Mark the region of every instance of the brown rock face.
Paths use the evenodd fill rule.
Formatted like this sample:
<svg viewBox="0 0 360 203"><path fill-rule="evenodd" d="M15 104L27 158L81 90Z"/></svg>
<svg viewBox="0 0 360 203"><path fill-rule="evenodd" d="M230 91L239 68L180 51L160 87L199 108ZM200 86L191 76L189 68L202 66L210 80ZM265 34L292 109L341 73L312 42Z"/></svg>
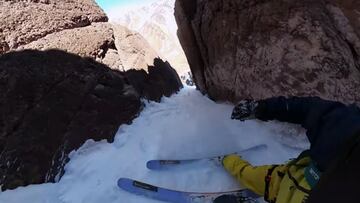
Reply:
<svg viewBox="0 0 360 203"><path fill-rule="evenodd" d="M355 9L346 6L346 2L337 1L337 2L302 0L283 0L279 1L265 0L250 1L246 0L212 1L206 1L176 0L175 14L179 28L178 35L187 57L197 86L201 91L216 100L227 100L235 102L244 98L252 98L257 99L280 95L291 96L289 95L303 96L312 95L334 100L339 100L347 103L360 101L360 81L359 40L357 27L359 23L355 20L357 15Z"/></svg>
<svg viewBox="0 0 360 203"><path fill-rule="evenodd" d="M29 1L21 0L0 0L0 54L5 51L13 49L41 38L49 34L63 30L79 27L83 27L89 25L93 22L106 22L108 19L104 12L99 8L93 0L42 0L33 0Z"/></svg>
<svg viewBox="0 0 360 203"><path fill-rule="evenodd" d="M70 53L76 54L83 57L87 56L96 59L100 59L104 58L106 53L107 53L108 49L116 49L114 44L113 31L109 23L94 23L88 26L80 28L69 29L54 33L48 35L43 38L20 47L16 50L29 49L41 50L56 49L65 50Z"/></svg>
<svg viewBox="0 0 360 203"><path fill-rule="evenodd" d="M117 24L112 24L114 32L116 48L122 63L122 70L127 71L125 70L135 69L139 70L143 69L147 71L148 65L153 65L153 60L159 56L156 52L149 44L139 33L132 31L125 27Z"/></svg>
<svg viewBox="0 0 360 203"><path fill-rule="evenodd" d="M118 69L120 58L116 51L114 35L113 30L110 24L106 22L108 19L103 11L97 5L93 0L69 1L62 0L60 1L45 0L41 1L10 1L0 0L0 54L14 50L34 49L38 50L59 49L71 53L92 58L105 63L114 69Z"/></svg>

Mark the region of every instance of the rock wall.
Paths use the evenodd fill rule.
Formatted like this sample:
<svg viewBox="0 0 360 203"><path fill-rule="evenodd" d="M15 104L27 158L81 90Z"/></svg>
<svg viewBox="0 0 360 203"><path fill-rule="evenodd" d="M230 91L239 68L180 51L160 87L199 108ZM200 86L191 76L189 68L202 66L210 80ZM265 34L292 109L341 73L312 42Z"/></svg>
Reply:
<svg viewBox="0 0 360 203"><path fill-rule="evenodd" d="M331 6L331 7L336 9L336 8L341 10L341 12L346 16L346 20L345 18L343 25L344 26L348 28L351 27L358 36L360 36L360 1L354 0L330 0ZM345 25L348 24L348 26Z"/></svg>
<svg viewBox="0 0 360 203"><path fill-rule="evenodd" d="M339 1L283 0L279 1L269 0L230 0L226 1L218 0L211 1L195 0L176 0L175 14L179 29L178 35L187 57L197 86L203 93L207 93L212 99L236 102L241 99L248 98L257 99L281 95L289 96L293 95L302 96L319 96L323 98L342 101L347 103L354 102L360 102L360 80L359 41L359 15L356 9L360 6L352 1Z"/></svg>
<svg viewBox="0 0 360 203"><path fill-rule="evenodd" d="M46 182L53 182L59 180L64 172L64 167L68 160L68 154L89 139L99 140L106 139L111 142L120 124L130 123L138 114L142 108L141 98L160 101L162 96L169 96L180 89L182 85L178 76L172 67L167 63L154 57L148 71L140 70L118 71L131 69L123 66L122 60L133 55L142 57L135 60L142 60L147 57L141 46L141 38L134 38L135 42L130 40L121 42L120 47L139 45L130 53L118 52L112 26L106 22L107 18L103 12L93 0L63 0L59 1L47 0L0 0L0 141L0 186L2 190L11 189L21 186Z"/></svg>

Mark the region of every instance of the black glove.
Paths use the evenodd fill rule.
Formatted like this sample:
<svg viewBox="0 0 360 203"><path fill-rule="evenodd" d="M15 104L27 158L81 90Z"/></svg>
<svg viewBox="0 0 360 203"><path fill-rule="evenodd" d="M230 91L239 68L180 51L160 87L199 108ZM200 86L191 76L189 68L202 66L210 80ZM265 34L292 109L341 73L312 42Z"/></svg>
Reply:
<svg viewBox="0 0 360 203"><path fill-rule="evenodd" d="M245 100L241 100L234 108L231 117L231 119L236 119L242 121L243 121L256 118L255 117L255 112L257 105L258 107L258 102L253 100L247 99Z"/></svg>

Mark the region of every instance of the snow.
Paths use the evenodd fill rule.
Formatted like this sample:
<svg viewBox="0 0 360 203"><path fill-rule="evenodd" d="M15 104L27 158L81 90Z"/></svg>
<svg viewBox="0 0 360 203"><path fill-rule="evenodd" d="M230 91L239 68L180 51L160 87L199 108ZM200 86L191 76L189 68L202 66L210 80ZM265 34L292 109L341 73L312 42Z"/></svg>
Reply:
<svg viewBox="0 0 360 203"><path fill-rule="evenodd" d="M296 126L275 122L263 122L255 120L242 122L229 119L233 107L231 104L215 103L191 87L186 87L177 94L169 98L163 98L161 103L149 102L139 116L131 125L121 125L112 144L105 141L96 142L89 140L79 149L72 152L70 162L65 166L66 172L58 183L52 183L22 187L13 190L0 193L0 202L13 203L27 202L42 203L136 203L156 203L157 201L134 195L121 190L116 185L118 177L126 177L173 189L189 191L219 191L239 188L238 183L224 171L222 167L209 162L202 162L178 167L173 170L159 171L151 171L146 168L146 160L161 158L192 158L231 153L260 144L266 144L267 148L248 152L242 155L254 165L269 164L279 164L297 156L300 152L308 147L308 143L302 129Z"/></svg>

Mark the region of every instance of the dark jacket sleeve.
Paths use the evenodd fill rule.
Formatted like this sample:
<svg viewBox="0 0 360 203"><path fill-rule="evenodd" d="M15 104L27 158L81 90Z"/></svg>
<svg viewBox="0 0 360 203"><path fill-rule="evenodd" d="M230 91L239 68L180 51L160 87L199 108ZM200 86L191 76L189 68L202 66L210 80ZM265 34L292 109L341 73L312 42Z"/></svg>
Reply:
<svg viewBox="0 0 360 203"><path fill-rule="evenodd" d="M277 97L259 101L255 114L257 118L265 121L270 120L276 120L298 124L302 125L307 130L306 134L311 144L310 149L310 155L312 159L321 171L325 171L329 166L332 160L334 160L344 144L354 135L360 132L360 109L355 105L351 105L347 106L342 103L324 100L317 97L293 97L289 98L281 97Z"/></svg>
<svg viewBox="0 0 360 203"><path fill-rule="evenodd" d="M345 106L344 104L337 102L329 101L321 99L317 97L293 97L289 98L281 97L275 97L264 100L260 100L258 106L256 110L256 118L264 121L273 120L277 120L290 123L299 124L303 127L308 130L312 129L314 125L318 125L321 118L329 112L336 108ZM316 133L307 132L307 135L311 144L315 139Z"/></svg>

